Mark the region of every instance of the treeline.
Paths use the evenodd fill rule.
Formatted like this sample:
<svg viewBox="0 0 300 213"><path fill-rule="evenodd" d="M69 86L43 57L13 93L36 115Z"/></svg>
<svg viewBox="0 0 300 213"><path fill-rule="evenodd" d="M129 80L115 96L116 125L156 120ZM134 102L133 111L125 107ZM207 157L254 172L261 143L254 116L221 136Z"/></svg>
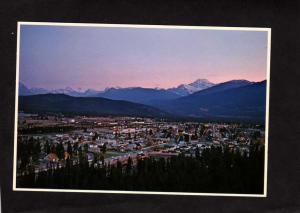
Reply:
<svg viewBox="0 0 300 213"><path fill-rule="evenodd" d="M189 192L233 193L263 193L264 167L264 146L256 144L251 146L249 153L232 152L228 147L224 149L213 147L210 149L205 149L202 153L196 152L196 157L189 157L182 154L176 157L156 159L152 158L138 159L135 166L129 157L127 165L123 165L119 162L115 165L107 165L100 167L93 163L90 163L86 160L81 160L79 164L75 165L68 159L65 167L61 168L52 167L46 171L42 171L36 174L33 171L29 174L17 177L17 187L34 188L78 189L101 190L120 190L143 191Z"/></svg>
<svg viewBox="0 0 300 213"><path fill-rule="evenodd" d="M28 137L28 139L26 140L22 140L22 137L18 136L17 158L18 164L17 162L18 168L18 172L25 172L28 167L33 165L34 163L38 161L42 149L41 144L39 139L35 139L32 137ZM19 144L19 141L23 141L21 142Z"/></svg>

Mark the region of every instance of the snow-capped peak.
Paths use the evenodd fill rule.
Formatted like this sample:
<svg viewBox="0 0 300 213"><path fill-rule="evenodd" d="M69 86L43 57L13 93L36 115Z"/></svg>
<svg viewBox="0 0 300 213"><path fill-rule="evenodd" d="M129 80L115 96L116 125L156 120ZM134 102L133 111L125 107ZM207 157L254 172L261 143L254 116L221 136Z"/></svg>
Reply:
<svg viewBox="0 0 300 213"><path fill-rule="evenodd" d="M190 85L196 87L203 87L205 85L210 85L214 84L210 82L206 79L197 79L197 80L189 84Z"/></svg>
<svg viewBox="0 0 300 213"><path fill-rule="evenodd" d="M121 89L122 89L122 87L116 86L114 87L106 87L104 90L104 92L112 90Z"/></svg>
<svg viewBox="0 0 300 213"><path fill-rule="evenodd" d="M197 79L197 80L189 84L182 84L177 87L169 89L169 91L171 91L179 95L184 96L191 94L195 92L197 92L215 85L216 84L212 83L206 79Z"/></svg>

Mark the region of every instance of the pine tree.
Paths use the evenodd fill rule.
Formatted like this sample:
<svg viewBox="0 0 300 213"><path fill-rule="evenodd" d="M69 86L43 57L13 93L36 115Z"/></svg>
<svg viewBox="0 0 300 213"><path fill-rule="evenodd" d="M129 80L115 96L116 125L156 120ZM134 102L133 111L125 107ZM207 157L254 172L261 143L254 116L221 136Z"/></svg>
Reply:
<svg viewBox="0 0 300 213"><path fill-rule="evenodd" d="M47 140L45 144L44 145L44 152L47 154L49 154L51 150L48 140Z"/></svg>
<svg viewBox="0 0 300 213"><path fill-rule="evenodd" d="M105 142L101 147L101 151L104 155L106 152L107 148Z"/></svg>
<svg viewBox="0 0 300 213"><path fill-rule="evenodd" d="M71 141L68 141L67 146L67 151L70 155L71 157L73 155L73 151L72 146L70 142Z"/></svg>

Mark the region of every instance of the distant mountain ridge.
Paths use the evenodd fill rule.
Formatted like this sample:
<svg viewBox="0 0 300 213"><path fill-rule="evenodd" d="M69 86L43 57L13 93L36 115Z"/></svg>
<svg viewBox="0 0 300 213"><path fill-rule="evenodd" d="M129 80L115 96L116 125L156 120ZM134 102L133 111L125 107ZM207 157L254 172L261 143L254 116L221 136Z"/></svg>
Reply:
<svg viewBox="0 0 300 213"><path fill-rule="evenodd" d="M117 100L123 100L123 96L120 91L128 93L128 91L137 91L138 89L151 92L151 95L155 94L155 95L172 97L176 98L180 96L185 96L193 93L210 87L216 85L205 79L199 79L189 84L182 84L176 87L167 89L154 88L132 87L120 88L122 87L109 87L102 91L91 89L84 90L79 88L80 89L74 89L70 87L67 87L59 89L55 89L35 88L36 87L30 88L26 87L26 85L21 82L19 84L19 95L27 95L48 94L48 93L55 94L64 94L76 97L106 97L114 99L116 98L110 96L117 96ZM118 95L116 95L118 89L119 90ZM158 91L162 93L158 93Z"/></svg>
<svg viewBox="0 0 300 213"><path fill-rule="evenodd" d="M135 87L131 88L124 88L116 89L114 88L106 89L105 92L99 93L98 92L97 97L102 97L114 100L124 100L132 102L146 104L150 105L158 101L165 100L170 100L178 98L180 96L176 94L163 89L155 89L138 87Z"/></svg>
<svg viewBox="0 0 300 213"><path fill-rule="evenodd" d="M19 95L25 95L23 96L28 95L33 95L33 94L32 90L31 90L24 85L24 84L20 82L19 85Z"/></svg>
<svg viewBox="0 0 300 213"><path fill-rule="evenodd" d="M205 94L209 94L217 92L219 92L230 89L238 88L240 87L249 85L254 83L247 80L232 80L228 81L225 81L227 82L220 83L208 88L191 94L191 96L196 96ZM186 97L182 97L183 100Z"/></svg>
<svg viewBox="0 0 300 213"><path fill-rule="evenodd" d="M26 87L21 81L19 84L19 95L24 96L29 95L48 94L64 94L76 97L86 97L94 95L98 93L100 91L93 90L91 89L83 90L79 88L77 90L70 87L66 87L63 89L51 89L39 88L35 87L31 88Z"/></svg>

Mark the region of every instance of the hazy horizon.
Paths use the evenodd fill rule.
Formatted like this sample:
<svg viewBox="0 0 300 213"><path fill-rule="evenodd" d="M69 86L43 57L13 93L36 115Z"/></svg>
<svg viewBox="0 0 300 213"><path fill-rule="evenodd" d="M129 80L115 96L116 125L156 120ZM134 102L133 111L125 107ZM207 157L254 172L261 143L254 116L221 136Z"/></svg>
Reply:
<svg viewBox="0 0 300 213"><path fill-rule="evenodd" d="M80 90L85 91L90 89L92 90L101 91L105 91L106 89L113 88L137 88L154 89L168 89L175 88L183 84L189 84L194 82L192 82L188 82L173 86L173 87L164 88L156 87L145 87L137 85L137 86L124 87L114 86L109 86L101 90L93 88L88 88L74 87L67 85L63 87L52 88L40 87L30 87L25 84L25 83L20 81L19 83L21 83L29 89L46 89L51 90L62 89L71 88L75 90ZM214 83L214 82L209 81L209 79L203 79L215 84L216 85L218 84L227 82L227 81L223 82ZM250 81L251 82L256 83L267 80L265 79L263 79L259 81ZM249 81L248 79L232 79L228 81L233 80L245 80ZM196 79L195 81L200 79Z"/></svg>
<svg viewBox="0 0 300 213"><path fill-rule="evenodd" d="M171 88L183 84L189 84L198 79L207 79L213 83L220 83L230 80L243 79L258 82L266 79L267 55L267 31L242 31L191 29L114 28L99 27L59 26L39 26L21 25L20 46L20 82L31 88L59 89L69 87L76 89L80 88L84 90L88 89L103 90L109 87L118 87Z"/></svg>

